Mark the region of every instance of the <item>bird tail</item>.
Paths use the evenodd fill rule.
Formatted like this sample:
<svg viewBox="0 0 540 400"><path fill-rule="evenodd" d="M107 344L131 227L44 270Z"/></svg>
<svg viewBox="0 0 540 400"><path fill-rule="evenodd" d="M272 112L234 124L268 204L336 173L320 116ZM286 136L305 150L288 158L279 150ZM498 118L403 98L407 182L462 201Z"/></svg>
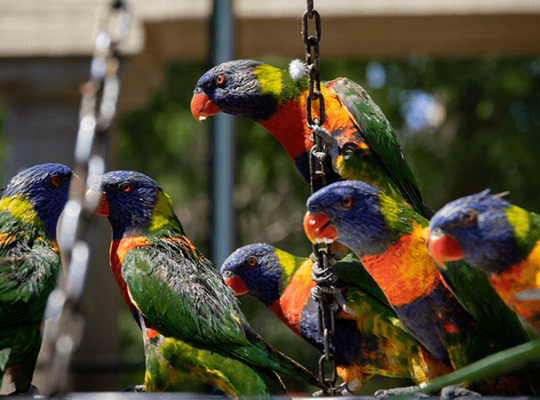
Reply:
<svg viewBox="0 0 540 400"><path fill-rule="evenodd" d="M315 374L314 374L303 366L278 350L268 343L248 326L244 325L246 336L250 343L257 346L260 350L264 350L265 356L272 361L272 370L278 373L286 375L307 383L321 389L327 389L323 383L320 383ZM276 375L271 373L267 370L266 374L286 391L280 378L278 383L275 379Z"/></svg>

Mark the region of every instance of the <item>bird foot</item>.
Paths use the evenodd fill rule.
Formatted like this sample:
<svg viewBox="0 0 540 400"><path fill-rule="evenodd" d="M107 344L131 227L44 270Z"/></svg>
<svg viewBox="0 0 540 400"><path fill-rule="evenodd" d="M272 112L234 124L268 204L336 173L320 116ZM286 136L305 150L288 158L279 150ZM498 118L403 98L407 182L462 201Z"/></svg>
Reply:
<svg viewBox="0 0 540 400"><path fill-rule="evenodd" d="M333 391L329 393L331 397L332 396L337 396L341 395L344 396L352 396L355 391L358 390L358 386L354 391L353 389L348 387L347 383L342 383L342 384L335 387ZM312 397L321 397L326 396L328 395L328 391L322 390L320 390L312 394Z"/></svg>
<svg viewBox="0 0 540 400"><path fill-rule="evenodd" d="M133 385L126 388L121 391L122 392L134 392L138 393L145 392L145 385L143 384L141 385Z"/></svg>
<svg viewBox="0 0 540 400"><path fill-rule="evenodd" d="M21 392L15 391L9 394L8 396L32 396L32 397L41 395L40 394L39 389L33 385L30 385L29 389L25 392Z"/></svg>
<svg viewBox="0 0 540 400"><path fill-rule="evenodd" d="M520 292L517 293L514 297L515 300L522 301L531 301L540 300L540 289L532 289L528 290L524 290Z"/></svg>
<svg viewBox="0 0 540 400"><path fill-rule="evenodd" d="M333 166L336 167L335 162L336 157L338 156L340 151L339 146L337 140L333 137L331 133L323 127L317 124L313 129L313 133L318 137L324 141L325 147L325 152L319 156L316 154L314 154L320 158L322 162L327 154L331 156ZM309 136L311 141L315 142L314 136L313 135Z"/></svg>
<svg viewBox="0 0 540 400"><path fill-rule="evenodd" d="M385 399L389 396L396 395L409 394L413 397L428 397L428 395L422 392L421 393L422 387L418 386L410 386L406 387L402 387L389 389L383 389L376 391L374 395L377 400Z"/></svg>
<svg viewBox="0 0 540 400"><path fill-rule="evenodd" d="M441 390L441 400L452 400L456 398L463 397L481 397L481 394L478 393L465 388L459 385L453 385L445 387Z"/></svg>

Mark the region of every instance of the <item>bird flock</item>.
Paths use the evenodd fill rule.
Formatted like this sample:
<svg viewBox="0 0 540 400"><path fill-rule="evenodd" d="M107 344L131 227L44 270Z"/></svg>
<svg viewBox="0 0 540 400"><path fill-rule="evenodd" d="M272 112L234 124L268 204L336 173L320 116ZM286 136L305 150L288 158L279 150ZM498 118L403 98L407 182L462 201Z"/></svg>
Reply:
<svg viewBox="0 0 540 400"><path fill-rule="evenodd" d="M540 217L507 201L502 194L491 194L488 190L452 201L436 213L423 203L421 193L392 126L364 89L353 81L343 77L321 84L326 110L324 124L326 156L319 166L325 173L329 184L308 197L303 225L308 239L340 250L332 262L339 302L330 349L341 381L335 393L354 394L373 375L410 379L416 386L377 391L377 398L419 391L430 382L501 351L529 342L540 329ZM135 171L112 171L101 176L88 192L100 199L94 213L108 218L112 231L110 267L125 302L140 328L144 344L146 371L144 384L131 387L136 391L167 391L187 377L202 380L234 398L271 398L267 377L288 393L280 375L288 375L323 391L328 389L314 374L271 345L251 328L236 297L247 293L267 306L291 331L322 352L325 341L319 329L317 302L311 297L313 255L296 256L264 243L249 244L233 252L218 270L187 237L172 207L172 200L154 179ZM70 182L78 178L63 164L40 164L20 172L5 186L0 205L0 383L7 372L18 394L36 395L39 391L32 385L48 296L54 290L62 259L56 241L57 222L68 199ZM192 115L198 120L223 112L255 120L279 140L305 180L309 181L309 152L314 143L306 118L307 70L302 62L294 59L288 72L253 60L235 60L211 68L197 82L191 103ZM443 388L442 398L487 395L533 395L540 389L540 371L534 363L498 375Z"/></svg>

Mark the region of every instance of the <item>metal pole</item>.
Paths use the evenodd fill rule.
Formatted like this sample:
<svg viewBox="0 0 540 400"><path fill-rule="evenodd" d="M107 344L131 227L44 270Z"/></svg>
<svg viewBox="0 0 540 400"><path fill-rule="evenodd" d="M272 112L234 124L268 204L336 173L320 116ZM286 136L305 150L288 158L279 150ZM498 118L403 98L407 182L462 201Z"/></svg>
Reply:
<svg viewBox="0 0 540 400"><path fill-rule="evenodd" d="M224 113L220 113L213 118L213 160L212 173L213 211L212 258L218 267L226 259L233 250L234 240L232 193L234 182L234 117ZM232 0L214 0L213 25L213 39L212 62L214 66L223 62L233 60L233 23Z"/></svg>

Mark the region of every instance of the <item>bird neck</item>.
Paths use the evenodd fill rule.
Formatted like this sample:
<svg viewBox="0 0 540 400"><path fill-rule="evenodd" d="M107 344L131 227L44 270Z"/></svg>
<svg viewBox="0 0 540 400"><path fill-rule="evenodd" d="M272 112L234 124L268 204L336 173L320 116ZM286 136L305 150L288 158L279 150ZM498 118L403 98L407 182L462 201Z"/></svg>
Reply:
<svg viewBox="0 0 540 400"><path fill-rule="evenodd" d="M400 236L393 244L389 244L383 254L367 255L360 258L365 268L381 288L391 304L395 306L407 304L420 297L425 297L440 283L441 279L434 263L429 254L426 244L427 233L426 228L413 222L413 228L411 233Z"/></svg>
<svg viewBox="0 0 540 400"><path fill-rule="evenodd" d="M265 120L260 120L259 123L266 129L280 142L287 152L289 156L293 161L303 153L307 152L314 143L309 138L311 132L307 127L305 112L305 101L304 96L300 95L297 99L291 99L284 102L279 111Z"/></svg>
<svg viewBox="0 0 540 400"><path fill-rule="evenodd" d="M110 265L115 279L120 290L122 296L130 309L133 307L129 295L127 285L122 276L122 266L125 255L133 248L146 246L150 245L148 239L142 236L135 236L131 237L127 237L117 240L113 240L111 244L109 256Z"/></svg>
<svg viewBox="0 0 540 400"><path fill-rule="evenodd" d="M311 293L311 289L315 284L311 278L311 267L313 264L312 260L306 259L304 263L300 266L292 276L289 283L285 288L280 298L269 307L271 311L291 329L298 335L301 336L298 328L300 324L300 320L303 308L308 303Z"/></svg>
<svg viewBox="0 0 540 400"><path fill-rule="evenodd" d="M501 273L491 273L488 277L495 290L507 305L514 311L534 324L539 322L538 313L540 306L540 301L536 300L531 300L521 301L515 299L515 295L520 292L527 290L537 290L539 287L538 280L540 265L540 241L538 241L533 249L524 260L509 267Z"/></svg>
<svg viewBox="0 0 540 400"><path fill-rule="evenodd" d="M21 222L29 225L34 228L43 229L52 239L56 239L56 228L57 220L48 222L41 219L38 213L27 197L21 194L12 196L3 197L0 202L0 211L7 211L12 217Z"/></svg>

